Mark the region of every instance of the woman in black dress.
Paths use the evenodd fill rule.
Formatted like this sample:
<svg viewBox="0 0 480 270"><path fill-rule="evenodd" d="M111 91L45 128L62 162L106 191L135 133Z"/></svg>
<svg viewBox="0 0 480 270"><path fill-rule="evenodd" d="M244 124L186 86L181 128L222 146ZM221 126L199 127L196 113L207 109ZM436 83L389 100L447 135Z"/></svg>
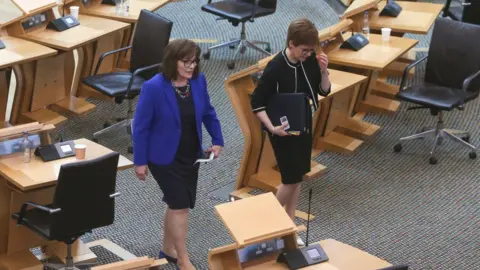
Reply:
<svg viewBox="0 0 480 270"><path fill-rule="evenodd" d="M300 19L292 22L288 28L287 39L287 47L270 61L266 67L252 95L251 103L253 111L269 132L269 136L276 158L282 179L282 183L277 192L276 196L282 206L286 206L286 211L293 221L300 190L300 185L304 175L310 171L312 142L311 125L312 115L308 113L307 117L309 126L308 131L298 136L288 134L284 129L286 125L280 126L273 126L265 110L270 98L277 93L305 93L311 99L312 111L318 109L318 95L327 96L330 91L330 82L327 69L328 59L324 52L318 55L314 54L318 44L318 32L312 22L307 19ZM302 245L303 241L298 237L298 244Z"/></svg>
<svg viewBox="0 0 480 270"><path fill-rule="evenodd" d="M205 78L198 68L200 49L192 40L178 39L169 43L164 52L163 72L156 75L151 79L143 84L133 123L134 160L136 174L139 179L145 180L147 172L147 165L163 193L163 200L168 206L164 218L164 234L163 245L158 258L165 258L170 262L178 263L179 269L195 269L190 261L187 253L186 242L189 209L193 209L195 204L197 187L199 164L193 164L202 154L202 122L212 138L212 146L205 152L213 152L215 157L219 156L223 146L223 139L220 124L214 109L210 102Z"/></svg>

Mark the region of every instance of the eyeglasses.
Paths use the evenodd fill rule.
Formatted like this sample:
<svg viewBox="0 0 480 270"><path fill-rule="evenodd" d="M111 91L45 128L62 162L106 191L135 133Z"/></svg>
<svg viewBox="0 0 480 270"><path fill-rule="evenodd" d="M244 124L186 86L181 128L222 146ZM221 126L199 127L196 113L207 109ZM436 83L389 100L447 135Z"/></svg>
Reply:
<svg viewBox="0 0 480 270"><path fill-rule="evenodd" d="M302 55L306 55L304 56L308 55L308 56L312 54L314 51L315 53L315 49L302 49Z"/></svg>
<svg viewBox="0 0 480 270"><path fill-rule="evenodd" d="M200 60L201 59L188 60L190 59L184 59L179 61L182 61L184 63L184 67L187 68L193 67L191 66L193 65L197 66L199 64Z"/></svg>

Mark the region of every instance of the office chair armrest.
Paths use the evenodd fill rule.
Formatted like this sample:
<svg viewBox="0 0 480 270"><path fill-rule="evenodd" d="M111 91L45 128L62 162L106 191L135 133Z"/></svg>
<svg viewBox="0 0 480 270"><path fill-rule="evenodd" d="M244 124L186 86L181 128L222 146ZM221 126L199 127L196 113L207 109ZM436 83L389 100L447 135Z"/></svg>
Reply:
<svg viewBox="0 0 480 270"><path fill-rule="evenodd" d="M421 63L422 62L427 59L428 55L426 55L412 63L406 67L403 73L403 75L401 81L400 88L399 86L399 91L401 91L404 89L405 85L408 75L409 71L414 67Z"/></svg>
<svg viewBox="0 0 480 270"><path fill-rule="evenodd" d="M163 64L161 63L157 64L156 64L145 67L140 68L134 71L130 79L127 87L126 96L127 97L132 85L133 85L134 78L139 74L143 72L148 71L154 68L159 67L160 67L160 70L163 66Z"/></svg>
<svg viewBox="0 0 480 270"><path fill-rule="evenodd" d="M480 70L475 73L469 76L463 81L463 85L462 88L464 92L467 92L470 85L471 81L480 76Z"/></svg>
<svg viewBox="0 0 480 270"><path fill-rule="evenodd" d="M116 192L114 193L109 195L110 198L114 198L119 196L122 194L120 192Z"/></svg>
<svg viewBox="0 0 480 270"><path fill-rule="evenodd" d="M97 64L93 75L95 75L97 74L102 62L103 62L104 58L110 55L112 55L119 52L127 50L132 48L132 46L129 46L122 48L103 53L100 57L100 58Z"/></svg>
<svg viewBox="0 0 480 270"><path fill-rule="evenodd" d="M27 210L27 206L31 206L38 209L48 213L51 214L57 213L61 211L61 209L60 208L56 208L54 209L41 205L31 202L25 202L27 203L23 203L21 208L17 222L17 225L21 225L21 223L22 223Z"/></svg>
<svg viewBox="0 0 480 270"><path fill-rule="evenodd" d="M256 11L258 6L259 6L260 0L255 0L254 7L253 5L252 13L251 17L249 21L252 22L254 22L254 19L256 15Z"/></svg>

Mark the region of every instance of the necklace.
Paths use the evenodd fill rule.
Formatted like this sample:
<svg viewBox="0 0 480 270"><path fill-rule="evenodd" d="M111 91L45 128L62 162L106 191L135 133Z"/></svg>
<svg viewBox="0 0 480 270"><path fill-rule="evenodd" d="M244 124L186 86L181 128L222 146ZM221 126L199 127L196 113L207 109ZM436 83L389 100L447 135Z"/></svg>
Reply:
<svg viewBox="0 0 480 270"><path fill-rule="evenodd" d="M184 91L181 90L180 87L175 86L172 81L172 85L176 93L183 99L185 99L189 97L191 93L190 92L190 85L188 80Z"/></svg>

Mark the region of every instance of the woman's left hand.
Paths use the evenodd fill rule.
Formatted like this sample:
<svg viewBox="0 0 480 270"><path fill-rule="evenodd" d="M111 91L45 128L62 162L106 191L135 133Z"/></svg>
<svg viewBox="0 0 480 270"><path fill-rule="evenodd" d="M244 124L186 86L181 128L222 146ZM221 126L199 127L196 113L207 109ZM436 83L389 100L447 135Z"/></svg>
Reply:
<svg viewBox="0 0 480 270"><path fill-rule="evenodd" d="M222 151L223 147L218 145L215 145L206 150L206 152L209 152L207 153L213 152L214 154L214 158L218 158Z"/></svg>
<svg viewBox="0 0 480 270"><path fill-rule="evenodd" d="M316 56L318 62L321 70L322 72L326 70L328 66L328 56L324 53L322 52Z"/></svg>

